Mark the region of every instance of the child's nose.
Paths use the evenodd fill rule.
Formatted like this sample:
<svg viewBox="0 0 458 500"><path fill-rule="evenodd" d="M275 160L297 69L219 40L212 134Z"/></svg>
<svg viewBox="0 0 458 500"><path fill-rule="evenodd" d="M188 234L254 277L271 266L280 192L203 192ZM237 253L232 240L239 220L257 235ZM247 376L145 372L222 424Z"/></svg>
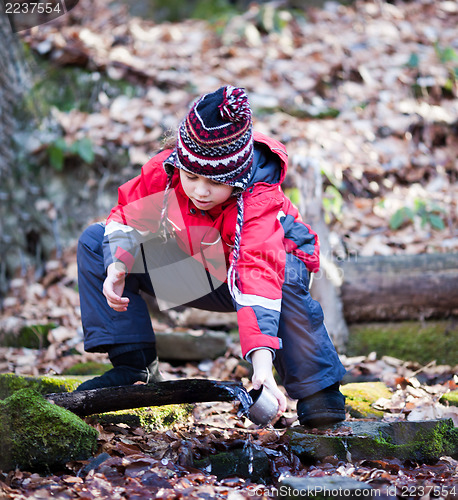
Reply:
<svg viewBox="0 0 458 500"><path fill-rule="evenodd" d="M201 196L205 196L209 194L209 190L208 187L205 182L200 182L196 185L195 192L195 193Z"/></svg>

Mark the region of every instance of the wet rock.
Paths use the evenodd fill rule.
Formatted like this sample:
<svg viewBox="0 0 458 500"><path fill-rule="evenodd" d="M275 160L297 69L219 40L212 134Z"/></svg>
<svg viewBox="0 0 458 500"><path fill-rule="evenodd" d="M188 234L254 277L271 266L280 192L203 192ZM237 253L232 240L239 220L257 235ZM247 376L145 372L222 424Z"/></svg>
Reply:
<svg viewBox="0 0 458 500"><path fill-rule="evenodd" d="M225 332L202 330L190 330L186 331L156 332L156 343L159 360L175 360L198 361L206 359L214 359L225 354L227 346L227 335Z"/></svg>
<svg viewBox="0 0 458 500"><path fill-rule="evenodd" d="M341 386L341 392L346 396L346 408L352 417L359 418L383 418L384 412L371 407L378 399L383 398L391 399L392 393L384 383L380 382L363 382L361 383L350 383Z"/></svg>
<svg viewBox="0 0 458 500"><path fill-rule="evenodd" d="M246 445L246 446L228 451L215 454L194 462L194 467L216 476L219 480L234 476L249 479L255 482L262 482L270 480L270 469L268 456L264 450L252 445Z"/></svg>
<svg viewBox="0 0 458 500"><path fill-rule="evenodd" d="M84 460L89 458L96 449L98 432L92 427L71 412L51 403L45 399L37 392L30 389L21 389L8 398L0 402L0 469L7 470L16 468L49 472L53 467L61 467L71 460Z"/></svg>
<svg viewBox="0 0 458 500"><path fill-rule="evenodd" d="M290 449L300 458L303 463L313 463L326 457L335 455L339 458L345 460L379 459L393 457L403 460L407 459L421 463L434 463L442 456L458 457L458 429L454 427L452 419L444 419L419 422L369 422L359 421L339 423L329 429L327 434L314 434L309 430L302 427L293 427L287 431L290 439Z"/></svg>
<svg viewBox="0 0 458 500"><path fill-rule="evenodd" d="M316 500L322 499L347 498L357 498L370 497L372 488L369 484L358 481L349 477L335 476L317 478L311 477L298 478L292 477L283 478L280 483L278 489L278 498L293 500L303 498L312 497Z"/></svg>

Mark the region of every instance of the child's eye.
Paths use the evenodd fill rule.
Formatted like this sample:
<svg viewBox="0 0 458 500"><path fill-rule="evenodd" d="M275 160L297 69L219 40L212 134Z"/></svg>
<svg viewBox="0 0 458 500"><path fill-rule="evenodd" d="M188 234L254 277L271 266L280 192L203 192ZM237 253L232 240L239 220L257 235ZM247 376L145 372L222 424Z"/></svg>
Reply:
<svg viewBox="0 0 458 500"><path fill-rule="evenodd" d="M187 179L192 180L196 180L197 178L197 176L186 174Z"/></svg>

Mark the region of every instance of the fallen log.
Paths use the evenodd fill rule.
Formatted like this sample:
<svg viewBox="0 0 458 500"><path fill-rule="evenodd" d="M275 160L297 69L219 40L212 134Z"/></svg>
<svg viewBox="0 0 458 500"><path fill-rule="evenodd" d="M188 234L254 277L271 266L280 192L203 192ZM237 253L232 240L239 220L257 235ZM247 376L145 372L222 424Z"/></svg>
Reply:
<svg viewBox="0 0 458 500"><path fill-rule="evenodd" d="M360 257L339 263L343 279L341 294L345 319L349 323L376 321L439 318L445 318L458 315L458 296L457 292L458 274L458 253L449 254L430 254Z"/></svg>
<svg viewBox="0 0 458 500"><path fill-rule="evenodd" d="M232 401L249 397L242 384L238 382L225 382L203 379L181 379L177 380L143 384L103 388L83 391L76 391L65 393L53 393L43 396L49 401L72 412L81 417L101 413L144 407L203 402L224 401Z"/></svg>

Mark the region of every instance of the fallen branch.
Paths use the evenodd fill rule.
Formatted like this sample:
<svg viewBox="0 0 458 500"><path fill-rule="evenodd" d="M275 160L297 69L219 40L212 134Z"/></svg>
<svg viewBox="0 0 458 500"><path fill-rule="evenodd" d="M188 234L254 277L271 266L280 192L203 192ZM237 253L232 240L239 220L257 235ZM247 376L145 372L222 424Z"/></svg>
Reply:
<svg viewBox="0 0 458 500"><path fill-rule="evenodd" d="M391 321L412 319L445 318L458 314L458 297L456 293L456 285L458 278L458 254L430 254L360 257L339 263L343 276L343 283L341 291L345 318L348 323L371 321Z"/></svg>
<svg viewBox="0 0 458 500"><path fill-rule="evenodd" d="M237 400L239 395L247 394L241 383L237 382L225 382L202 379L182 379L153 383L103 388L83 391L77 391L66 393L54 393L43 396L48 400L80 416L86 416L94 414L143 407L202 402L225 401Z"/></svg>

